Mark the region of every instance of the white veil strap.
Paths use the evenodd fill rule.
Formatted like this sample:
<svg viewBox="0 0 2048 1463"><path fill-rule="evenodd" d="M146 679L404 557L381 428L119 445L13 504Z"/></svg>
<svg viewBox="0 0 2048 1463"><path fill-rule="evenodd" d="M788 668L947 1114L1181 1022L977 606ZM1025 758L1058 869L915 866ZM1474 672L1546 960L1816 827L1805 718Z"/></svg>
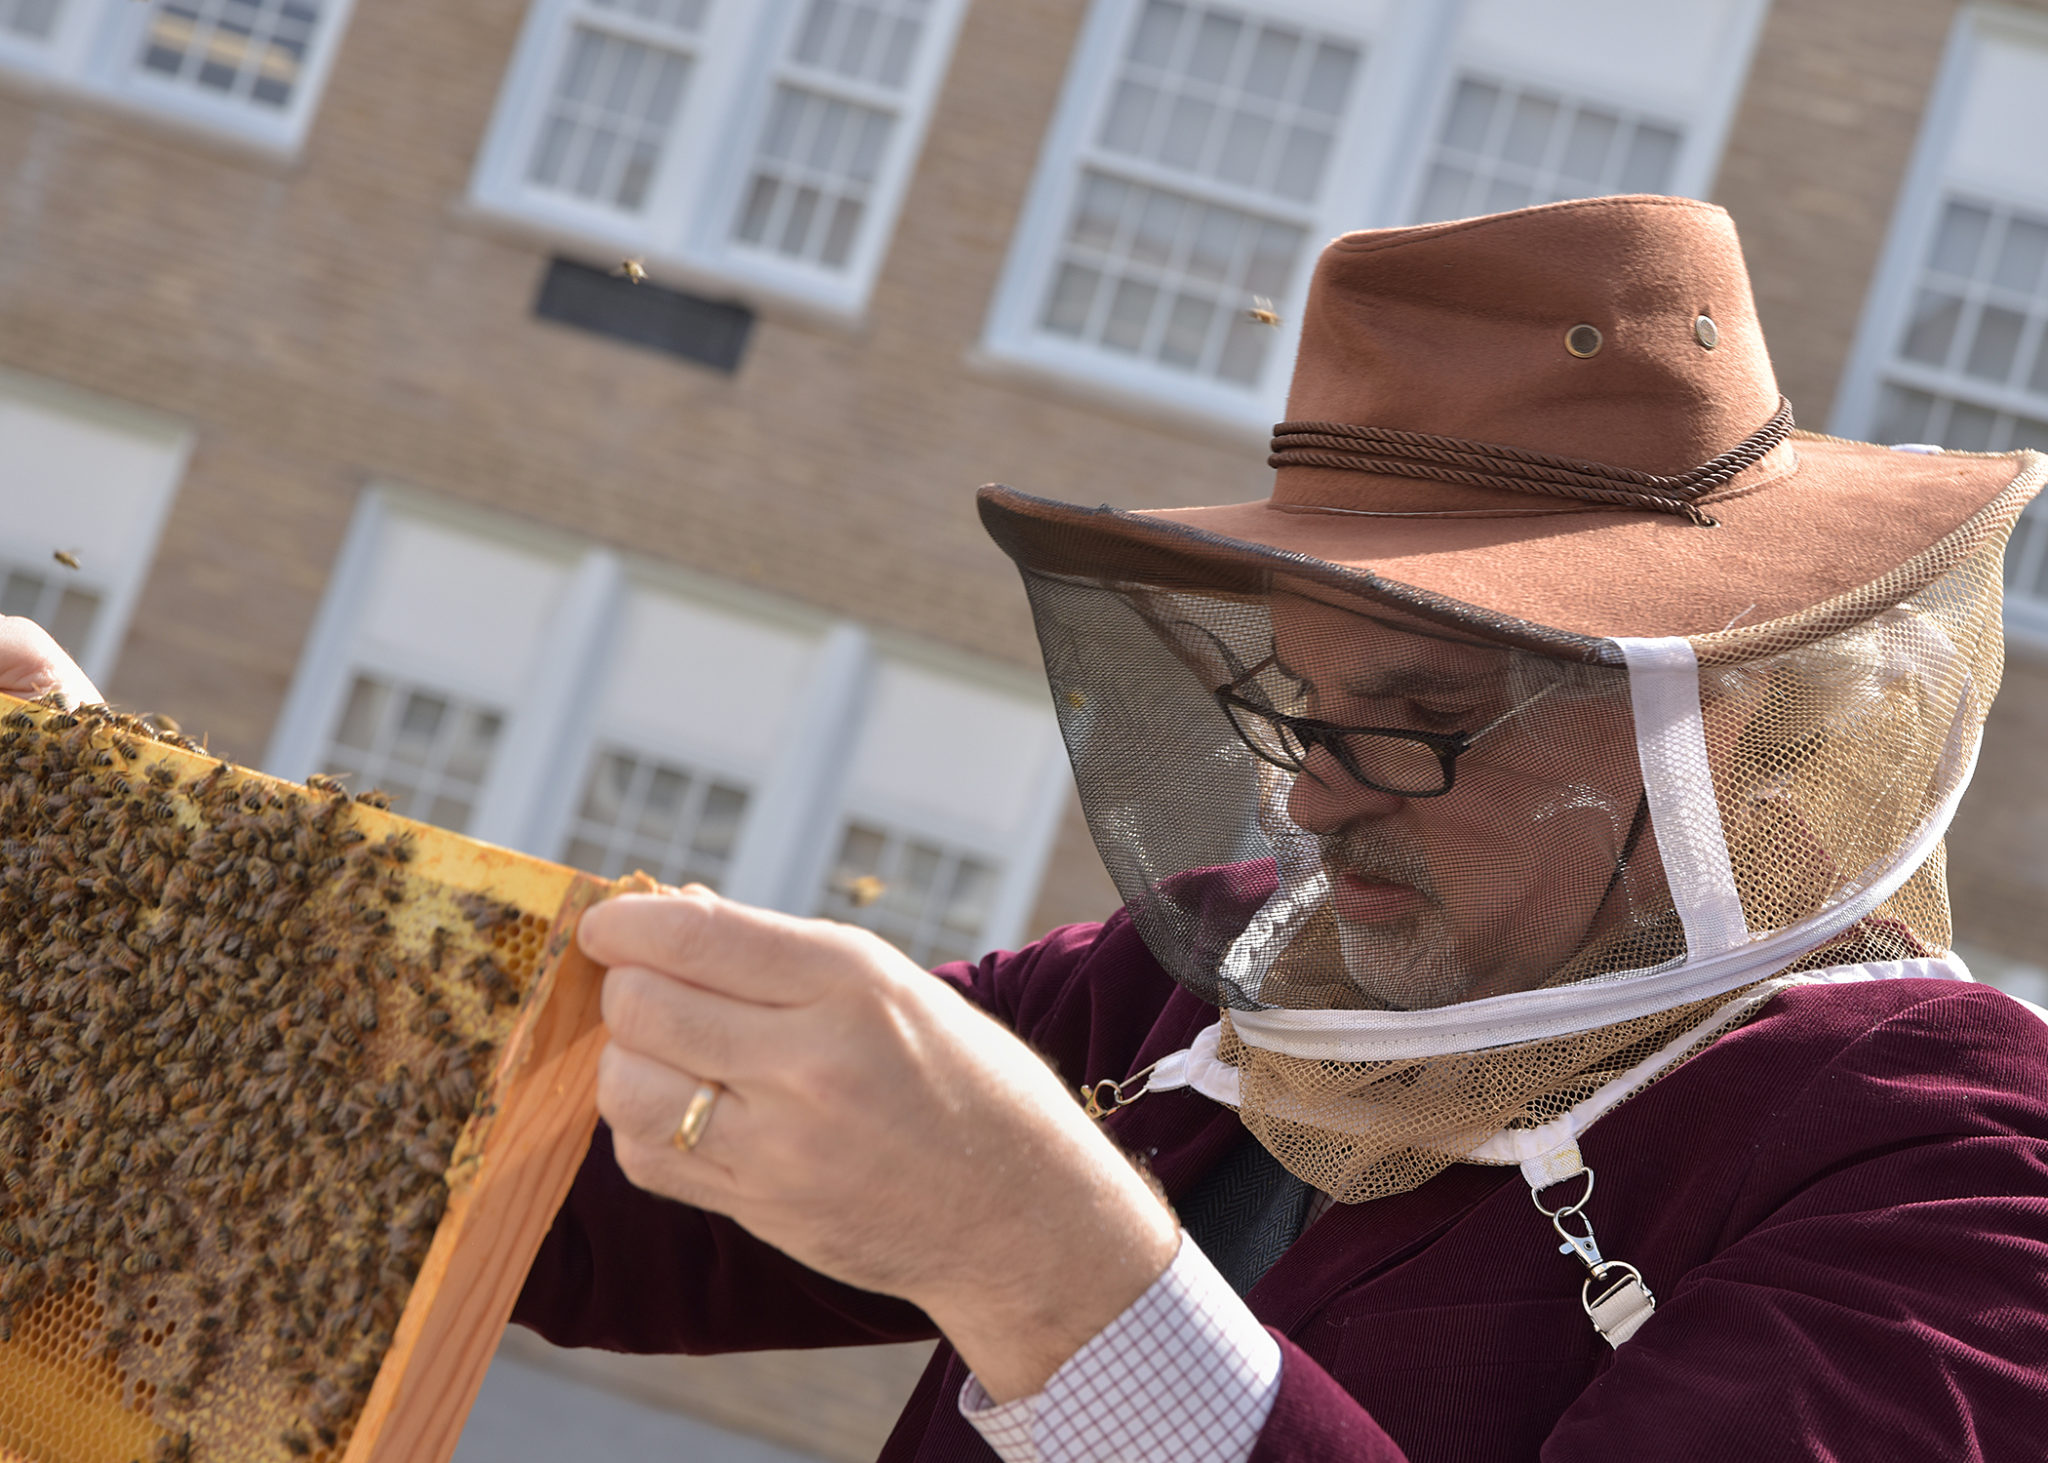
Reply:
<svg viewBox="0 0 2048 1463"><path fill-rule="evenodd" d="M1682 637L1614 638L1627 665L1639 762L1658 848L1673 901L1684 930L1688 963L1743 946L1749 935L1728 852L1706 745L1696 656L1689 642Z"/></svg>

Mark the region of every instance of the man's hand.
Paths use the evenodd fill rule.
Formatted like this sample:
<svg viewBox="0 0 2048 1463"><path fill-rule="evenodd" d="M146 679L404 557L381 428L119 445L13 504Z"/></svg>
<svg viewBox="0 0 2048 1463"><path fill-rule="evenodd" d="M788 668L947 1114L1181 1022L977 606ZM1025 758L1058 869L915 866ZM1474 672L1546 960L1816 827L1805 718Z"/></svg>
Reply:
<svg viewBox="0 0 2048 1463"><path fill-rule="evenodd" d="M0 691L29 700L53 690L62 691L69 705L95 704L104 700L89 678L41 626L24 617L0 616Z"/></svg>
<svg viewBox="0 0 2048 1463"><path fill-rule="evenodd" d="M1028 1394L1141 1294L1168 1266L1178 1245L1174 1219L1042 1060L1007 1031L876 936L851 926L788 917L732 903L696 886L675 894L618 896L584 915L578 937L585 951L607 967L603 1010L612 1038L601 1059L597 1097L625 1174L642 1187L728 1216L800 1261L853 1285L910 1299L932 1316L997 1401ZM705 1080L725 1085L697 1147L686 1154L672 1140L692 1096Z"/></svg>

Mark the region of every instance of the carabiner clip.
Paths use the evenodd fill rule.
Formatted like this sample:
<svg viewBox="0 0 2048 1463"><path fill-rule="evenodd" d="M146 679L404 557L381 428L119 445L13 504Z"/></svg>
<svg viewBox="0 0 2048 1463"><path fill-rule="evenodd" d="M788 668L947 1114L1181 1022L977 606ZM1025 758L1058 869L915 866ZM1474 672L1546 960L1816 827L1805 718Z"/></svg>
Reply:
<svg viewBox="0 0 2048 1463"><path fill-rule="evenodd" d="M1091 1084L1085 1084L1078 1090L1086 1112L1091 1119L1099 1121L1118 1109L1135 1101L1149 1090L1149 1078L1159 1063L1155 1062L1121 1080L1105 1078ZM1133 1084L1139 1084L1134 1091L1125 1090Z"/></svg>

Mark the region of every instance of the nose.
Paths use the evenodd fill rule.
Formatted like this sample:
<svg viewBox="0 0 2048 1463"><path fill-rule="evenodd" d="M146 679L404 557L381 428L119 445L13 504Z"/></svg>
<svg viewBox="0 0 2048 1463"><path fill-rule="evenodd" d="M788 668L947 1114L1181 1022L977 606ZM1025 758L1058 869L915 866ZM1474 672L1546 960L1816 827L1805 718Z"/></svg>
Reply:
<svg viewBox="0 0 2048 1463"><path fill-rule="evenodd" d="M1308 832L1319 834L1334 833L1361 820L1385 818L1399 812L1408 802L1401 796L1367 787L1350 776L1332 754L1321 748L1309 754L1287 797L1290 820Z"/></svg>

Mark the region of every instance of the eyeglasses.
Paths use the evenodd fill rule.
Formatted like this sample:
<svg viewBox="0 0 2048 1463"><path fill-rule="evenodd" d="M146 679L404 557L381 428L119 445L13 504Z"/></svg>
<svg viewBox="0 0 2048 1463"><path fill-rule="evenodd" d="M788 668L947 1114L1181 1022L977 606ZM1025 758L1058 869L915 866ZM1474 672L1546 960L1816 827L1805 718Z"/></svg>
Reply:
<svg viewBox="0 0 2048 1463"><path fill-rule="evenodd" d="M1557 688L1548 685L1475 731L1434 732L1396 728L1356 727L1286 714L1241 693L1239 689L1276 662L1273 656L1213 693L1239 736L1259 758L1290 773L1307 773L1306 759L1317 750L1327 751L1349 778L1372 790L1407 798L1435 797L1450 792L1455 783L1457 759L1491 731Z"/></svg>

